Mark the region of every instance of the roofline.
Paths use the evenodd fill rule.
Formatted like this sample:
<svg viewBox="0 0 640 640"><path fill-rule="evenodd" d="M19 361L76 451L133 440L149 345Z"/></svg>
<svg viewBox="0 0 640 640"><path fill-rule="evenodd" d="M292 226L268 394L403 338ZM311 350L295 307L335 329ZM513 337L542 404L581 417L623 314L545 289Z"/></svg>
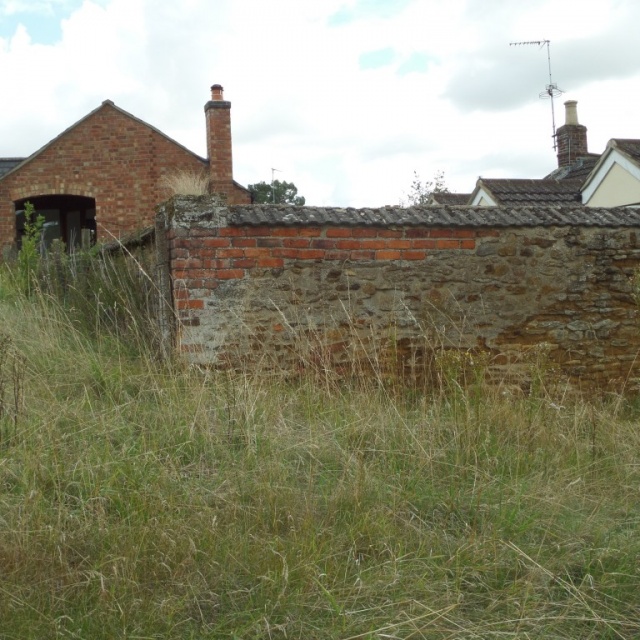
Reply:
<svg viewBox="0 0 640 640"><path fill-rule="evenodd" d="M432 191L429 195L425 204L427 206L432 206L433 204L437 204L439 203L434 203L435 195L437 195L433 192Z"/></svg>
<svg viewBox="0 0 640 640"><path fill-rule="evenodd" d="M468 205L468 201L471 194L469 193L464 193L444 191L434 191L429 194L427 201L425 204L427 206L431 206L441 204L435 201L440 196L444 194L446 196L448 195L453 196L466 196L467 202L463 203ZM459 206L464 206L462 205L456 205Z"/></svg>
<svg viewBox="0 0 640 640"><path fill-rule="evenodd" d="M634 158L622 150L617 146L616 139L610 139L605 150L589 175L581 187L580 192L583 197L583 202L586 203L592 198L599 185L591 185L600 169L608 165L606 174L612 167L615 162L614 154L618 154L623 161L618 163L623 168L640 180L640 163Z"/></svg>
<svg viewBox="0 0 640 640"><path fill-rule="evenodd" d="M251 192L249 188L242 185L235 180L233 180L233 182L234 186L246 192L246 193L251 194ZM207 161L206 161L207 163L209 162Z"/></svg>
<svg viewBox="0 0 640 640"><path fill-rule="evenodd" d="M184 150L191 155L200 160L204 163L208 164L208 159L202 157L189 149L157 128L119 107L111 100L105 100L99 108L94 111L98 111L101 107L106 105L110 106L124 115L127 116L154 131L167 140Z"/></svg>
<svg viewBox="0 0 640 640"><path fill-rule="evenodd" d="M74 123L29 156L5 174L0 177L0 181L18 171L24 166L36 158L71 131L104 108L109 107L114 109L129 118L139 123L160 135L170 142L181 148L208 166L209 161L195 153L158 129L116 105L113 101L106 99L99 106Z"/></svg>
<svg viewBox="0 0 640 640"><path fill-rule="evenodd" d="M478 178L475 189L471 194L468 201L469 206L481 206L473 202L482 190L492 202L489 206L499 206L498 200L488 187L484 183L482 178Z"/></svg>
<svg viewBox="0 0 640 640"><path fill-rule="evenodd" d="M611 138L607 143L607 145L604 152L601 154L599 159L590 173L585 180L580 190L582 195L587 189L602 165L603 165L606 159L610 154L613 148L612 142Z"/></svg>
<svg viewBox="0 0 640 640"><path fill-rule="evenodd" d="M557 167L542 178L546 180L549 179L560 181L570 180L575 178L554 177L553 174L564 172L566 173L570 173L573 167L580 163L590 159L600 159L603 154L589 152L580 156L570 165L566 165L561 167Z"/></svg>

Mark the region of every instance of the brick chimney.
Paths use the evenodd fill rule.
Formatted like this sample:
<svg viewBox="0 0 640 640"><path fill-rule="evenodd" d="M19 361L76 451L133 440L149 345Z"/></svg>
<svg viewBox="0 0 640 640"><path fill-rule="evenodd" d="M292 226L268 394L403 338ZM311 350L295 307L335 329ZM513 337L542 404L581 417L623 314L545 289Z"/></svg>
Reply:
<svg viewBox="0 0 640 640"><path fill-rule="evenodd" d="M565 124L558 129L556 134L557 148L558 167L568 166L574 163L578 158L588 155L587 138L587 129L584 125L580 125L578 121L577 110L577 101L573 100L569 100L565 102Z"/></svg>
<svg viewBox="0 0 640 640"><path fill-rule="evenodd" d="M215 83L211 88L211 100L206 103L205 110L207 137L207 152L210 165L210 175L213 191L231 198L233 193L232 145L230 115L231 103L223 99L223 87Z"/></svg>

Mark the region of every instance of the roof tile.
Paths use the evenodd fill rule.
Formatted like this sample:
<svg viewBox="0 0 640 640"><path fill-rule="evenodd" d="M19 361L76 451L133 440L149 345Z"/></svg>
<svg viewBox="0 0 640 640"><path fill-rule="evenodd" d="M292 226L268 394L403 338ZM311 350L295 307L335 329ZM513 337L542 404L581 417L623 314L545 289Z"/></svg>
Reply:
<svg viewBox="0 0 640 640"><path fill-rule="evenodd" d="M584 181L590 174L599 160L601 156L600 154L590 154L580 158L570 165L566 166L562 166L557 168L546 176L545 179L566 180L577 179Z"/></svg>
<svg viewBox="0 0 640 640"><path fill-rule="evenodd" d="M6 158L0 158L0 177L11 171L14 168L26 159L22 157L8 157Z"/></svg>
<svg viewBox="0 0 640 640"><path fill-rule="evenodd" d="M566 179L562 180L550 179L484 179L480 180L481 184L497 201L502 206L525 206L529 204L580 204L579 195L582 182L577 179Z"/></svg>
<svg viewBox="0 0 640 640"><path fill-rule="evenodd" d="M636 139L613 139L609 142L622 152L634 159L636 162L640 162L640 140Z"/></svg>

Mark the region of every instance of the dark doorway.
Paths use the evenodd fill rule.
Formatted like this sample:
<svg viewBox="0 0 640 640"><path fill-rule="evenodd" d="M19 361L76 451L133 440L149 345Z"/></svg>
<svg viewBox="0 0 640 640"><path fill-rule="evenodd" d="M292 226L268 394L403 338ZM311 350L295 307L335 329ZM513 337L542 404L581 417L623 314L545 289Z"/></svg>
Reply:
<svg viewBox="0 0 640 640"><path fill-rule="evenodd" d="M95 199L81 196L65 195L47 195L24 198L15 202L16 218L16 240L19 248L24 234L24 204L29 201L35 208L36 215L44 215L43 239L45 246L49 246L55 240L63 241L68 251L76 250L85 244L92 245L96 243L96 221L95 214L96 208Z"/></svg>

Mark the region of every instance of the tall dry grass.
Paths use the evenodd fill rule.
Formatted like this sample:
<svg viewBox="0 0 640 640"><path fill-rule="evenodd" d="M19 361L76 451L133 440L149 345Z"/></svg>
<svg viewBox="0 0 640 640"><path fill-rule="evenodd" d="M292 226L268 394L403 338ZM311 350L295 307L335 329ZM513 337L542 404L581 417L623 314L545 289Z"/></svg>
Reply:
<svg viewBox="0 0 640 640"><path fill-rule="evenodd" d="M640 509L637 494L640 483L639 411L634 399L612 397L588 402L548 396L542 384L519 396L483 384L481 374L467 387L443 375L437 393L415 388L406 393L398 381L372 377L346 382L325 369L286 384L280 375L220 372L160 362L136 332L89 330L96 317L91 309L85 322L76 304L45 291L26 300L2 272L0 291L0 429L0 635L4 638L558 638L636 638L640 633Z"/></svg>
<svg viewBox="0 0 640 640"><path fill-rule="evenodd" d="M204 169L202 171L184 170L177 170L163 177L161 181L161 187L166 191L168 196L179 195L206 195L210 193L211 182L209 173Z"/></svg>

